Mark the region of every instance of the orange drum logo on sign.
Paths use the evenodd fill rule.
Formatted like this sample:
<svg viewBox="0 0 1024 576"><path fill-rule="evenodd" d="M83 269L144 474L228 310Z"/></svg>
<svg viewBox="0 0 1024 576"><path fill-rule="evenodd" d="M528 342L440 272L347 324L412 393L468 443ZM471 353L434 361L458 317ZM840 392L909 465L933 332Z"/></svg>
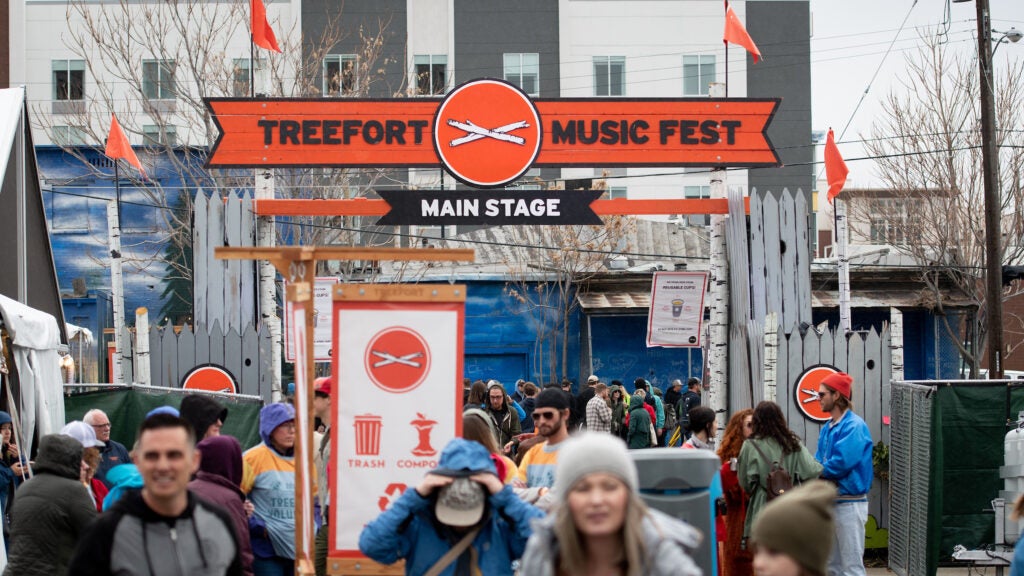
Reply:
<svg viewBox="0 0 1024 576"><path fill-rule="evenodd" d="M794 398L797 406L806 418L818 422L824 422L830 420L830 414L822 410L819 401L819 383L827 376L841 371L833 366L823 364L811 367L804 371L797 379L794 390Z"/></svg>
<svg viewBox="0 0 1024 576"><path fill-rule="evenodd" d="M183 379L182 384L182 389L201 390L226 393L237 393L237 386L234 377L224 368L220 366L212 364L194 367Z"/></svg>
<svg viewBox="0 0 1024 576"><path fill-rule="evenodd" d="M542 139L542 127L539 113L529 96L513 85L500 80L485 79L468 82L452 91L442 102L435 115L433 127L434 144L438 157L452 175L465 184L485 188L502 186L519 178L531 167L540 152Z"/></svg>
<svg viewBox="0 0 1024 576"><path fill-rule="evenodd" d="M399 394L408 392L419 386L429 372L430 364L430 351L424 338L415 331L405 327L396 327L383 329L371 338L365 350L364 359L365 369L372 382L379 388L387 392Z"/></svg>

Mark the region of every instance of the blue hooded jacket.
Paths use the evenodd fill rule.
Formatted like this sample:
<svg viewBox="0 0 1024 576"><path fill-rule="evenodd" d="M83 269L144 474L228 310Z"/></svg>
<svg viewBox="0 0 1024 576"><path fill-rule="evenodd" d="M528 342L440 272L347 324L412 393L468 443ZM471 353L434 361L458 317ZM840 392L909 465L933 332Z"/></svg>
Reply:
<svg viewBox="0 0 1024 576"><path fill-rule="evenodd" d="M452 547L462 538L461 534L437 521L434 511L435 494L424 498L411 486L384 512L365 527L360 535L359 548L367 557L384 564L392 564L401 559L405 559L405 574L412 576L423 575ZM490 576L513 575L512 562L521 557L531 532L530 520L544 517L544 512L516 497L510 486L505 485L500 492L488 496L480 532L471 545L478 551L480 573ZM486 448L475 442L455 437L443 450L435 474L454 476L465 476L479 472L495 473L495 467ZM455 575L458 559L441 572L442 576Z"/></svg>
<svg viewBox="0 0 1024 576"><path fill-rule="evenodd" d="M866 495L871 488L873 477L872 448L873 444L868 427L862 418L851 410L847 410L841 419L834 424L830 421L821 427L815 458L823 467L821 478L834 481L837 485L840 497Z"/></svg>
<svg viewBox="0 0 1024 576"><path fill-rule="evenodd" d="M253 553L258 558L280 557L294 559L295 555L294 543L295 521L291 513L294 507L295 487L294 459L292 454L282 454L272 445L271 436L276 428L295 419L295 410L291 404L276 403L265 406L260 412L259 430L263 443L245 452L243 459L253 474L253 485L245 488L256 512L248 519Z"/></svg>

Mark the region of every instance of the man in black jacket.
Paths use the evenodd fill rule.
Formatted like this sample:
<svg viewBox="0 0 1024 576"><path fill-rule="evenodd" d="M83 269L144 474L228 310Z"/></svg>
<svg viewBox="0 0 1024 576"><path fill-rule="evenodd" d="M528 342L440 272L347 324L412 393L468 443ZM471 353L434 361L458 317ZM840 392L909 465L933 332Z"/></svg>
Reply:
<svg viewBox="0 0 1024 576"><path fill-rule="evenodd" d="M187 488L191 474L197 470L200 456L194 447L193 427L183 419L167 414L157 414L146 419L140 429L135 460L144 481L143 490L129 493L99 519L80 541L67 573L71 576L100 575L134 575L161 576L167 574L242 575L242 567L232 520L221 509L196 498Z"/></svg>
<svg viewBox="0 0 1024 576"><path fill-rule="evenodd" d="M35 475L18 489L12 508L11 542L5 576L49 576L65 573L78 540L97 516L96 508L80 478L82 464L83 444L70 436L54 434L41 437L34 467Z"/></svg>

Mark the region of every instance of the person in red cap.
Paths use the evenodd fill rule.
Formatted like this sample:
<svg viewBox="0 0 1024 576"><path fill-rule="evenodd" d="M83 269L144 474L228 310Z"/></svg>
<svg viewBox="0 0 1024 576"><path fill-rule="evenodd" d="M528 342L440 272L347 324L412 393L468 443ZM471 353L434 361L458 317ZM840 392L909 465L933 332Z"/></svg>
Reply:
<svg viewBox="0 0 1024 576"><path fill-rule="evenodd" d="M831 419L820 431L815 459L824 467L820 478L834 482L838 489L835 510L836 530L828 566L828 576L862 576L866 574L863 562L865 539L865 525L868 513L867 495L871 487L873 475L872 458L872 439L868 427L862 418L853 412L851 396L853 379L849 374L838 372L821 379L818 392L821 409L830 414Z"/></svg>
<svg viewBox="0 0 1024 576"><path fill-rule="evenodd" d="M317 492L321 510L322 524L316 535L314 550L314 569L317 576L327 575L329 505L330 499L327 467L330 455L331 399L333 384L333 376L327 376L314 379L314 391L313 408L314 416L319 419L325 428L322 436L314 444L314 463L317 474Z"/></svg>

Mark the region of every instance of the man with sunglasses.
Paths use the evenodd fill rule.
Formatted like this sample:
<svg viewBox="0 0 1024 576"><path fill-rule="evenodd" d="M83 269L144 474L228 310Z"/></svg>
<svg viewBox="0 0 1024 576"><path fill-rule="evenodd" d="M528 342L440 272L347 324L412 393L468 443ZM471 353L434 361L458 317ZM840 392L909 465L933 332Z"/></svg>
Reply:
<svg viewBox="0 0 1024 576"><path fill-rule="evenodd" d="M537 395L532 415L536 432L546 440L542 443L535 445L524 455L519 467L517 485L521 487L534 488L551 488L554 484L559 449L568 436L568 422L572 397L565 392L556 388L546 388Z"/></svg>

